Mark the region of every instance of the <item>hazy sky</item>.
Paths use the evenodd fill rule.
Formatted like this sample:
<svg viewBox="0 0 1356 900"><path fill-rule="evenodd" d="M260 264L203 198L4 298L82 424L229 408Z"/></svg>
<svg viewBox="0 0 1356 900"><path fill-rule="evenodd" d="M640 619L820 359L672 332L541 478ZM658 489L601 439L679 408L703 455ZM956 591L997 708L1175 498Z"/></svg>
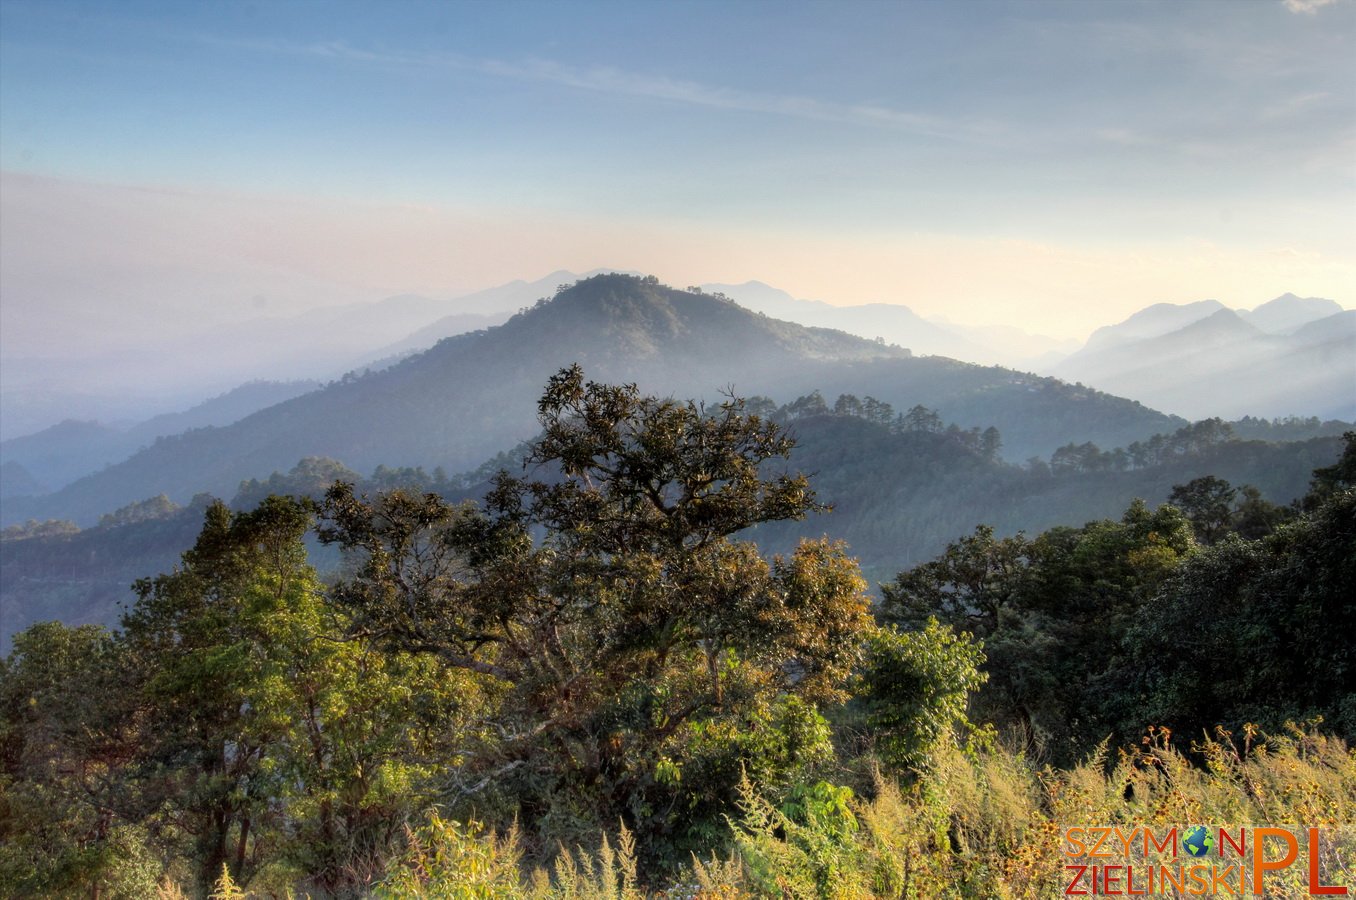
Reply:
<svg viewBox="0 0 1356 900"><path fill-rule="evenodd" d="M441 297L556 270L611 266L654 273L676 285L761 279L800 296L840 302L892 301L964 322L1001 322L1078 338L1149 303L1214 298L1248 308L1288 290L1356 305L1356 1L1240 0L1156 3L390 2L0 2L0 339L7 354L44 342L58 328L108 335L413 292Z"/></svg>

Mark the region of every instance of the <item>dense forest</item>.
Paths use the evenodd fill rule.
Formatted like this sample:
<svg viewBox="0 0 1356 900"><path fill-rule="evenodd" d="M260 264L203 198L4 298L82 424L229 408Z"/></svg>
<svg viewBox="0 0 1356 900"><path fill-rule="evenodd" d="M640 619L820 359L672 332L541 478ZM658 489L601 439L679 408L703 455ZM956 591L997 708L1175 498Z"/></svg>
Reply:
<svg viewBox="0 0 1356 900"><path fill-rule="evenodd" d="M948 426L927 406L898 412L869 397L804 398L782 407L759 398L704 404L652 397L633 386L588 382L576 366L553 375L538 403L539 437L479 473L459 479L382 469L369 482L316 460L274 480L246 484L232 506L204 496L182 511L166 500L128 506L100 526L106 535L193 524L178 564L145 570L118 627L40 623L18 633L0 671L0 884L16 896L191 896L708 897L1043 897L1059 889L1053 829L1068 821L1340 823L1356 820L1356 671L1346 636L1356 631L1356 432L1322 456L1291 506L1269 502L1236 474L1280 451L1207 421L1119 451L1079 445L1023 467L1001 462L999 431ZM961 476L935 466L901 492L980 476L1059 491L1060 480L1173 478L1173 460L1221 460L1243 468L1184 477L1156 508L1138 500L1088 524L1008 534L1005 522L960 525L926 558L890 574L874 599L852 546L795 531L842 492L801 473L825 465L815 454L874 444L885 458L960 459ZM10 534L10 543L53 548L87 535L52 522ZM847 426L860 441L816 440Z"/></svg>
<svg viewBox="0 0 1356 900"><path fill-rule="evenodd" d="M1311 471L1337 459L1348 423L1313 418L1205 420L1104 450L1088 440L1057 447L1048 455L1014 463L1002 458L1005 435L995 426L963 428L922 404L900 410L869 395L841 394L831 401L816 391L780 405L764 396L747 399L746 410L785 427L797 442L794 461L770 460L762 465L768 475L794 468L811 473L823 508L799 521L759 522L748 535L766 553L791 553L802 539L829 536L847 542L872 586L942 552L950 541L984 523L1001 536L1120 516L1130 498L1140 497L1152 504L1168 501L1174 486L1212 475L1239 487L1231 503L1257 512L1287 505L1304 493ZM180 504L163 495L125 504L82 529L69 520L35 520L0 530L0 654L8 651L11 635L32 623L55 617L70 624L116 624L136 578L172 567L197 533L212 495L200 493ZM319 499L338 480L352 483L359 494L401 489L436 493L449 503L483 499L499 469L522 470L526 443L462 474L448 475L443 469L378 465L365 477L337 460L321 457L304 458L288 471L242 481L226 501L234 511L248 511L272 494ZM338 551L309 538L310 562L328 579L340 563Z"/></svg>

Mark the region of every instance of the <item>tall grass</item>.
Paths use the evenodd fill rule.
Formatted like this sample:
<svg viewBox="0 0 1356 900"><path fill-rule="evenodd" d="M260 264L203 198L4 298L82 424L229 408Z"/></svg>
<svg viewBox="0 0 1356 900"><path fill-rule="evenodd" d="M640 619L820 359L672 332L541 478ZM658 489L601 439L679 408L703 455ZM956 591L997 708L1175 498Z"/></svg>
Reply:
<svg viewBox="0 0 1356 900"><path fill-rule="evenodd" d="M515 830L504 835L434 816L411 834L406 852L391 868L376 896L454 898L469 900L734 900L738 898L787 898L791 900L872 900L876 898L949 898L983 900L1061 896L1060 830L1067 824L1175 824L1337 826L1356 823L1356 754L1339 740L1296 727L1283 736L1265 739L1250 731L1240 736L1221 731L1195 742L1187 755L1172 747L1167 731L1153 730L1137 750L1110 755L1104 748L1069 771L1044 767L1012 749L937 747L924 768L902 780L877 773L858 797L835 785L808 786L803 803L778 808L744 786L727 853L693 861L678 874L656 879L638 871L632 838L623 828L592 851L560 848L551 862L526 862ZM1293 886L1278 878L1274 888L1284 897Z"/></svg>

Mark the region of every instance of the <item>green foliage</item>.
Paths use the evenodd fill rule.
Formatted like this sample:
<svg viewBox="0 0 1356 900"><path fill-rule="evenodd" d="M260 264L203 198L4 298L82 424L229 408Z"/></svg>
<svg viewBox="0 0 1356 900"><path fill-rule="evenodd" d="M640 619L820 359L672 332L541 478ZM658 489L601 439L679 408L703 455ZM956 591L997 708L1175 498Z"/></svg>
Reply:
<svg viewBox="0 0 1356 900"><path fill-rule="evenodd" d="M1023 534L997 540L992 527L981 525L970 535L953 542L939 558L900 574L893 583L882 585L883 608L886 619L913 628L925 626L933 616L940 615L948 622L982 635L991 634L998 627L1000 616L1016 602L1031 549Z"/></svg>
<svg viewBox="0 0 1356 900"><path fill-rule="evenodd" d="M341 639L347 623L327 609L300 540L310 521L308 511L293 501L271 497L251 513L233 514L219 503L207 509L203 531L177 571L138 583L139 602L125 619L126 645L145 677L142 694L153 714L145 725L137 767L160 795L158 815L195 838L200 884L208 884L226 864L235 879L247 884L267 861L291 864L327 894L348 892L378 874L403 821L433 773L437 730L453 720L457 709L475 708L476 692L455 675L449 680L432 662L400 654L380 655L361 642Z"/></svg>
<svg viewBox="0 0 1356 900"><path fill-rule="evenodd" d="M379 898L438 898L442 900L516 900L522 896L518 866L520 854L515 831L502 838L488 832L477 822L460 823L434 814L419 830L410 832L406 848L377 887L375 896Z"/></svg>
<svg viewBox="0 0 1356 900"><path fill-rule="evenodd" d="M1181 510L1191 522L1197 540L1203 544L1212 544L1228 530L1233 517L1233 503L1238 491L1225 480L1209 475L1194 479L1183 485L1174 485L1168 501Z"/></svg>
<svg viewBox="0 0 1356 900"><path fill-rule="evenodd" d="M181 508L162 493L154 497L125 506L113 512L100 517L97 527L104 528L120 527L147 521L169 518Z"/></svg>
<svg viewBox="0 0 1356 900"><path fill-rule="evenodd" d="M1343 434L1344 445L1342 455L1339 460L1330 466L1319 468L1314 471L1309 491L1302 503L1307 508L1313 508L1335 493L1356 487L1356 431L1348 431Z"/></svg>
<svg viewBox="0 0 1356 900"><path fill-rule="evenodd" d="M369 501L340 486L327 496L325 537L355 554L354 576L335 587L334 596L356 616L356 627L392 646L426 653L481 680L497 698L496 731L473 750L455 794L466 801L490 789L555 839L580 840L601 822L626 820L648 855L662 852L679 816L720 804L735 784L730 763L754 755L753 740L766 741L762 715L790 728L802 708L777 699L792 694L811 704L841 700L843 683L857 660L858 637L869 625L863 580L841 547L814 541L768 564L751 544L728 537L759 522L798 518L816 505L803 476L762 476L760 465L787 454L792 444L775 424L747 415L737 399L712 409L642 396L635 387L586 384L577 366L553 377L539 405L543 431L529 458L547 476L534 481L501 472L483 510L450 507L435 495L388 494ZM768 767L778 775L815 757L824 741L799 738L792 728ZM700 830L716 819L714 811L688 823ZM717 800L697 799L694 786Z"/></svg>
<svg viewBox="0 0 1356 900"><path fill-rule="evenodd" d="M1029 743L1043 747L1062 762L1079 757L1114 730L1126 737L1143 726L1124 690L1124 640L1146 602L1195 545L1190 525L1178 510L1166 505L1152 511L1136 500L1119 521L1092 522L1079 529L1055 528L1031 540L1019 536L998 540L986 526L952 544L940 558L903 574L883 588L882 616L914 628L933 614L946 624L971 632L985 642L989 683L978 696L977 716L1019 729ZM1103 649L1094 655L1085 651L1092 645Z"/></svg>
<svg viewBox="0 0 1356 900"><path fill-rule="evenodd" d="M137 583L138 603L123 621L129 653L144 674L144 694L155 714L146 726L144 767L149 776L158 767L175 773L174 780L161 783L168 814L196 839L200 884L210 885L226 862L242 880L257 866L250 854L249 834L267 815L272 790L267 775L273 751L287 725L269 708L267 657L287 623L281 613L317 590L299 541L309 521L304 509L276 498L254 512L236 517L219 502L207 509L203 530L178 571Z"/></svg>
<svg viewBox="0 0 1356 900"><path fill-rule="evenodd" d="M275 472L266 480L250 479L241 482L231 505L241 509L248 509L256 506L271 496L284 496L319 499L336 482L352 482L358 480L358 475L338 461L325 457L308 456L302 459L287 473ZM389 477L389 473L377 472L376 478Z"/></svg>
<svg viewBox="0 0 1356 900"><path fill-rule="evenodd" d="M40 522L34 519L30 519L21 525L14 525L4 528L0 533L0 541L8 542L36 538L58 538L73 535L80 532L79 527L72 522L53 519Z"/></svg>
<svg viewBox="0 0 1356 900"><path fill-rule="evenodd" d="M739 785L741 814L734 822L735 845L745 867L746 882L757 894L793 898L829 898L861 896L863 883L859 875L860 849L853 840L859 824L851 806L852 790L825 782L803 786L779 809L759 795L747 779Z"/></svg>
<svg viewBox="0 0 1356 900"><path fill-rule="evenodd" d="M1318 716L1345 736L1356 733L1356 664L1347 641L1334 638L1356 629L1356 616L1350 599L1356 595L1356 489L1331 494L1317 509L1259 541L1227 540L1192 557L1163 587L1130 637L1134 668L1141 673L1137 686L1152 719L1195 733L1221 723L1236 728L1249 721L1277 729L1287 720L1305 720Z"/></svg>
<svg viewBox="0 0 1356 900"><path fill-rule="evenodd" d="M980 670L985 658L980 645L969 636L930 618L919 631L900 631L892 626L877 631L868 638L859 699L865 712L867 724L875 735L876 751L884 763L898 772L923 766L937 746L968 725L966 714L970 695L988 679Z"/></svg>
<svg viewBox="0 0 1356 900"><path fill-rule="evenodd" d="M979 900L1050 897L1063 891L1063 859L1057 851L1060 825L1082 822L1168 826L1190 821L1336 825L1356 816L1356 756L1342 742L1294 727L1270 738L1251 730L1241 744L1226 730L1197 742L1189 757L1155 737L1134 753L1122 753L1109 763L1101 753L1063 771L1041 768L1023 755L999 748L969 752L942 747L928 770L907 789L878 775L866 800L828 781L802 785L780 809L760 796L746 779L740 786L740 811L734 822L736 860L696 860L657 890L644 890L624 830L617 850L604 838L596 852L562 851L551 871L521 872L510 864L521 855L521 839L513 832L503 839L474 825L462 827L436 817L411 838L411 847L378 891L378 896L521 897L536 900L626 900L640 897L727 900L738 898L796 898L868 900L904 897Z"/></svg>
<svg viewBox="0 0 1356 900"><path fill-rule="evenodd" d="M483 508L397 490L369 498L342 484L326 492L324 536L349 551L342 579L323 588L305 553L312 504L270 496L249 512L195 500L203 527L176 569L140 582L122 633L44 623L21 632L0 668L0 884L29 896L179 896L182 883L196 896L396 896L590 898L691 897L1046 897L1057 889L1059 856L1050 849L1059 822L1257 821L1330 825L1356 816L1356 755L1315 726L1356 734L1356 667L1342 635L1356 631L1356 500L1345 457L1316 471L1310 496L1290 514L1216 476L1182 481L1175 506L1132 502L1120 518L1007 538L985 525L883 587L882 628L872 627L859 568L842 545L819 539L767 559L755 545L821 505L805 479L784 469L791 445L770 402L709 407L645 397L634 387L585 383L577 367L555 376L538 406L544 434L524 451L531 474L500 473ZM841 395L831 416L810 396L797 429L863 439L819 445L840 462L881 449L918 459L919 489L967 466L1001 479L1062 481L996 464L981 432L932 422L920 405L913 429L872 398ZM63 537L6 542L6 578L14 577L11 552L66 552L182 525L183 511ZM1181 433L1205 452L1256 450L1208 423ZM1205 737L1186 756L1164 727L1117 755L1151 721ZM337 470L316 460L297 475L320 485ZM1013 727L1014 751L973 719Z"/></svg>
<svg viewBox="0 0 1356 900"><path fill-rule="evenodd" d="M153 889L158 872L145 830L127 822L126 814L138 804L135 789L117 778L137 750L137 705L128 692L128 656L113 635L96 625L70 628L54 622L37 625L16 637L14 650L0 666L0 882L25 895L63 895L94 887L110 896L139 897Z"/></svg>

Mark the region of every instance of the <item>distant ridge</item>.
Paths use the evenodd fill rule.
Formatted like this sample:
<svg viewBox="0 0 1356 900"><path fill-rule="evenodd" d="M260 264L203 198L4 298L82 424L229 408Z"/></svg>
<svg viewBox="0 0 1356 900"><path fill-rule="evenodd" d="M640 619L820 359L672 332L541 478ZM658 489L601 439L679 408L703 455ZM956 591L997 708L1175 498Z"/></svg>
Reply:
<svg viewBox="0 0 1356 900"><path fill-rule="evenodd" d="M320 382L302 380L289 382L252 381L179 412L160 415L123 430L96 422L68 420L33 434L0 442L0 460L21 464L34 478L34 484L47 485L33 493L61 487L75 479L123 459L159 437L177 434L190 429L231 424L256 411L319 388ZM16 487L8 492L11 496L20 494Z"/></svg>
<svg viewBox="0 0 1356 900"><path fill-rule="evenodd" d="M757 281L741 284L707 284L704 289L725 294L747 308L766 315L810 326L835 328L869 339L877 338L907 348L917 355L939 355L969 362L994 362L992 351L985 346L970 340L950 329L926 320L902 304L878 303L839 306L819 301L796 299L786 292Z"/></svg>
<svg viewBox="0 0 1356 900"><path fill-rule="evenodd" d="M1085 350L1102 350L1110 347L1167 334L1226 309L1218 300L1204 300L1185 304L1160 303L1149 306L1133 314L1121 323L1100 327L1091 334L1085 346Z"/></svg>
<svg viewBox="0 0 1356 900"><path fill-rule="evenodd" d="M636 383L649 392L717 400L719 390L732 386L743 395L764 394L786 401L819 388L831 399L840 391L873 396L903 411L916 404L941 409L948 419L969 426L996 425L1003 433L1006 452L1018 459L1078 439L1116 446L1181 423L1135 403L1008 370L968 365L941 358L912 359L908 351L830 329L810 328L756 314L726 299L662 286L655 279L611 274L584 279L495 328L445 339L432 348L382 371L351 377L261 411L227 427L202 429L159 440L133 457L38 501L6 504L5 521L37 516L89 521L116 507L162 493L182 503L201 490L231 496L241 480L290 469L304 456L330 456L361 472L380 464L440 466L451 472L466 470L535 433L535 403L547 378L563 366L579 362L591 380Z"/></svg>
<svg viewBox="0 0 1356 900"><path fill-rule="evenodd" d="M1289 292L1242 314L1245 320L1265 332L1276 334L1288 333L1315 321L1343 312L1342 308L1334 300L1313 297L1301 298Z"/></svg>
<svg viewBox="0 0 1356 900"><path fill-rule="evenodd" d="M1293 415L1349 420L1356 416L1356 311L1344 311L1335 301L1285 294L1250 311L1229 310L1214 300L1185 305L1159 304L1141 311L1121 323L1097 331L1082 350L1051 368L1050 373L1066 380L1080 382L1189 418L1258 416L1266 418Z"/></svg>

